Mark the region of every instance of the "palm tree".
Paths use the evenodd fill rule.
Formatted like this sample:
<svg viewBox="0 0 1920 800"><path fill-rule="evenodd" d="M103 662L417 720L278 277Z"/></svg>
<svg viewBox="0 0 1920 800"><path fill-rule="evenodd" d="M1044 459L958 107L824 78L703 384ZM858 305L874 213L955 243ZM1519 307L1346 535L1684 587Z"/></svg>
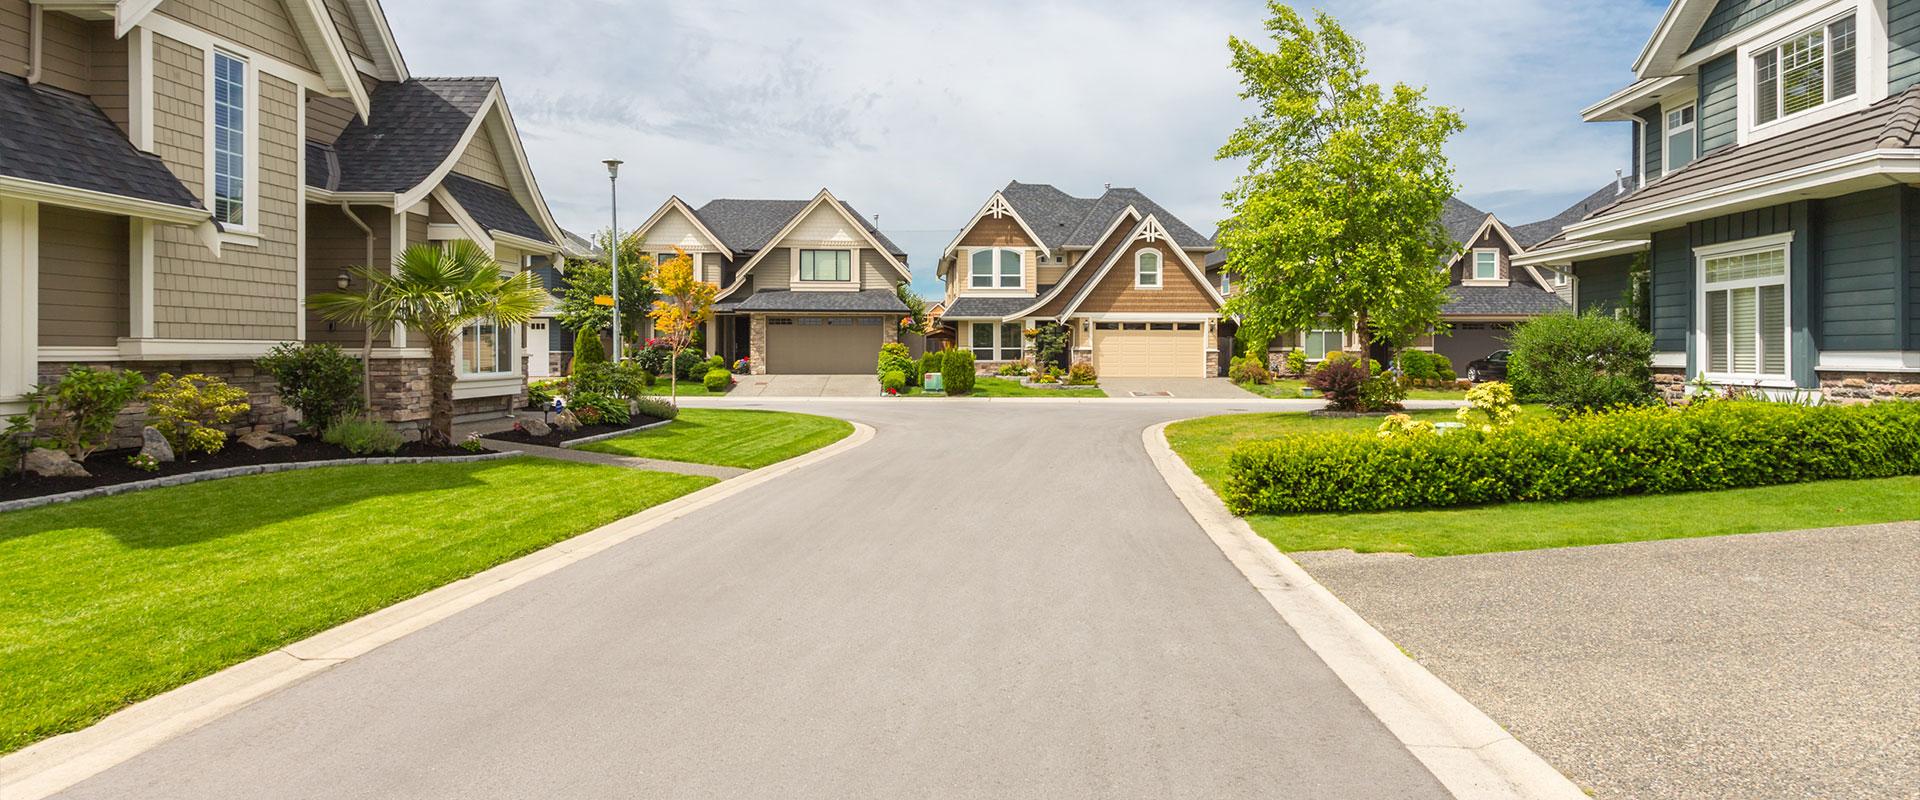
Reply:
<svg viewBox="0 0 1920 800"><path fill-rule="evenodd" d="M392 327L394 320L377 273L369 266L356 266L348 270L366 289L359 293L328 293L309 297L308 304L324 318L333 321L364 326L364 335L361 356L362 365L363 413L372 414L371 361L376 329Z"/></svg>
<svg viewBox="0 0 1920 800"><path fill-rule="evenodd" d="M529 271L502 278L499 262L473 242L459 239L446 248L429 244L410 246L395 259L391 275L365 269L358 271L377 300L328 293L314 296L309 302L323 314L351 307L384 308L390 320L426 337L430 352L430 426L422 438L428 443L443 446L452 444L452 390L455 377L453 358L454 342L465 327L489 318L505 326L525 323L549 301Z"/></svg>

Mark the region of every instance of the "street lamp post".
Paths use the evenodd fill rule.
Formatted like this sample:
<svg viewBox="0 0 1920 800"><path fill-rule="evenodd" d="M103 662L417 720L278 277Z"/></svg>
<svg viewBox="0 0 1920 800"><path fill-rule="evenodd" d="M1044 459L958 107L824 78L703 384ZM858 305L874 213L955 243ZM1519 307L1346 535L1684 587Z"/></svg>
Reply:
<svg viewBox="0 0 1920 800"><path fill-rule="evenodd" d="M614 364L620 364L622 339L620 324L619 248L620 244L617 209L617 180L619 168L623 162L617 159L609 159L602 162L607 166L610 182L611 216L612 231L609 241L611 265L611 281L613 300L612 331L613 344L612 353Z"/></svg>

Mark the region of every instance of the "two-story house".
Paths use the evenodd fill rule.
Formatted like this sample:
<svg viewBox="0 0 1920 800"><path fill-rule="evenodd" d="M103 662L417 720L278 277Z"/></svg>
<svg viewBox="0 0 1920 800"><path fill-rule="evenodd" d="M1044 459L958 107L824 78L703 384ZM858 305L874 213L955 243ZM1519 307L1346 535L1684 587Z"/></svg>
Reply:
<svg viewBox="0 0 1920 800"><path fill-rule="evenodd" d="M1816 391L1837 399L1920 395L1920 194L1920 0L1674 0L1633 66L1638 80L1584 111L1587 120L1630 122L1637 191L1589 215L1519 261L1565 269L1576 275L1575 304L1583 310L1616 308L1639 258L1647 264L1656 371L1669 394L1678 394L1690 378L1779 392Z"/></svg>
<svg viewBox="0 0 1920 800"><path fill-rule="evenodd" d="M992 194L943 252L936 271L946 287L940 319L960 348L972 350L982 371L1032 356L1024 332L1041 324L1065 324L1069 331L1069 346L1062 362L1091 364L1101 377L1202 377L1217 374L1220 362L1218 330L1222 297L1201 266L1215 245L1136 189L1108 187L1098 198L1076 198L1050 185L1014 182Z"/></svg>
<svg viewBox="0 0 1920 800"><path fill-rule="evenodd" d="M497 80L481 78L434 79L412 77L376 0L161 0L154 2L0 0L0 341L0 408L18 408L21 392L76 363L215 375L251 390L256 422L279 424L286 417L269 382L250 363L278 342L325 341L359 348L360 329L323 320L304 307L308 293L354 289L348 266L387 264L406 245L464 238L480 242L511 273L535 255L556 253L559 235L529 169ZM466 414L504 411L523 390L522 330L483 323L461 337L457 410ZM417 426L426 416L427 349L398 328L377 332L376 413L396 423Z"/></svg>
<svg viewBox="0 0 1920 800"><path fill-rule="evenodd" d="M900 341L900 321L909 310L896 293L898 285L912 282L906 253L852 206L823 189L810 200L715 199L696 209L676 196L668 198L636 231L657 263L676 257L676 248L693 258L698 279L720 286L704 338L705 350L731 361L747 358L751 374L871 374L882 344Z"/></svg>

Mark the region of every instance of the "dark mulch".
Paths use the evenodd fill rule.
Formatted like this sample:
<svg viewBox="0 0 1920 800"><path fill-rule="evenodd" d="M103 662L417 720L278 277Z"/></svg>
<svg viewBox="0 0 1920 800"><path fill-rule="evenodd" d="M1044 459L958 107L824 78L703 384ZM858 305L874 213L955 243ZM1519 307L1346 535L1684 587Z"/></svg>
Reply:
<svg viewBox="0 0 1920 800"><path fill-rule="evenodd" d="M139 452L139 448L95 451L83 464L92 476L85 478L48 478L20 472L0 476L0 501L34 497L203 471L250 465L319 461L358 457L338 447L307 437L299 437L295 446L257 450L232 440L219 452L211 455L195 454L192 458L161 464L158 471L150 472L134 468L126 460ZM473 454L455 447L437 448L414 442L405 444L394 456L405 457L447 457Z"/></svg>
<svg viewBox="0 0 1920 800"><path fill-rule="evenodd" d="M563 432L555 428L546 436L536 437L523 430L513 429L487 435L483 438L516 443L553 447L559 447L563 442L586 437L629 430L663 421L655 417L635 413L627 423L605 423L583 426L573 432Z"/></svg>

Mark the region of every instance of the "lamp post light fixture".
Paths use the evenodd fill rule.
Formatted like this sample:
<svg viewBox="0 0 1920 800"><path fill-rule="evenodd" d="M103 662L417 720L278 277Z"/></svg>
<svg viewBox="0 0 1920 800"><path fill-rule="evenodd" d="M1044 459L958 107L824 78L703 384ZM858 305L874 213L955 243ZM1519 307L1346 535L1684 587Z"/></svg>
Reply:
<svg viewBox="0 0 1920 800"><path fill-rule="evenodd" d="M622 338L620 324L619 248L620 244L617 209L617 180L619 168L623 162L617 159L609 159L604 161L609 175L611 208L611 233L608 243L610 251L611 291L614 300L612 317L613 363L619 364L621 360Z"/></svg>

